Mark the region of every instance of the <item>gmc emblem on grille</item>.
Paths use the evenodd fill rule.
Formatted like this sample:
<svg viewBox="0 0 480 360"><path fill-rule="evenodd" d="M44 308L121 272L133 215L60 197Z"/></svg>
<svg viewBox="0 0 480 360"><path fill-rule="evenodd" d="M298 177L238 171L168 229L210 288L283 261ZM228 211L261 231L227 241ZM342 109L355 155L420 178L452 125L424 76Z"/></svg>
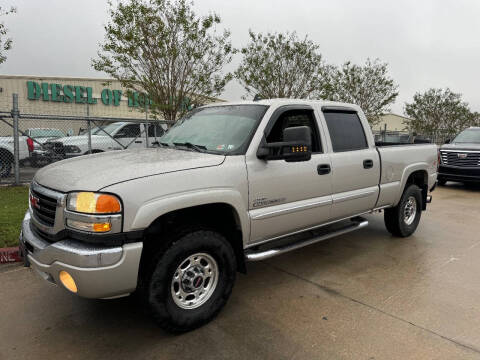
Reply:
<svg viewBox="0 0 480 360"><path fill-rule="evenodd" d="M458 158L461 159L465 159L467 158L467 154L463 153L461 153L457 154Z"/></svg>
<svg viewBox="0 0 480 360"><path fill-rule="evenodd" d="M40 200L39 198L32 195L30 195L30 203L32 207L39 209L40 207Z"/></svg>

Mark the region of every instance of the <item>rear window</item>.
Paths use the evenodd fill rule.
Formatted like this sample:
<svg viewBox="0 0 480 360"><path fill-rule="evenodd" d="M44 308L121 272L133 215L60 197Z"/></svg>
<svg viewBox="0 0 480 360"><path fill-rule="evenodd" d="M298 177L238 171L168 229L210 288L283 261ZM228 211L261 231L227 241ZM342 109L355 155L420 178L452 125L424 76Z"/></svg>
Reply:
<svg viewBox="0 0 480 360"><path fill-rule="evenodd" d="M357 114L353 112L325 111L324 114L329 132L334 152L343 152L364 149L368 148L367 140L360 120Z"/></svg>

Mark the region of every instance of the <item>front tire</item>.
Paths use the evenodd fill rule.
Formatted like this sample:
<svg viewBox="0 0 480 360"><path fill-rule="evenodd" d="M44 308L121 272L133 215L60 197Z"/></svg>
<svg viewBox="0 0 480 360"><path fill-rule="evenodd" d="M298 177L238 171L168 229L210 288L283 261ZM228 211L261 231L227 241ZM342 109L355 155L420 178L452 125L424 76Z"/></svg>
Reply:
<svg viewBox="0 0 480 360"><path fill-rule="evenodd" d="M236 278L236 260L234 252L227 240L220 234L214 231L206 230L194 230L176 239L172 244L163 254L159 254L154 261L154 269L147 283L147 301L152 314L155 319L162 328L171 332L178 333L192 330L209 322L216 316L226 303L231 293Z"/></svg>
<svg viewBox="0 0 480 360"><path fill-rule="evenodd" d="M410 185L405 190L398 205L392 208L386 209L384 215L384 220L387 230L393 235L399 237L408 237L414 233L420 221L422 209L422 190L416 185Z"/></svg>
<svg viewBox="0 0 480 360"><path fill-rule="evenodd" d="M445 179L441 178L439 178L438 180L437 178L438 185L441 186L445 186L445 185L447 181Z"/></svg>

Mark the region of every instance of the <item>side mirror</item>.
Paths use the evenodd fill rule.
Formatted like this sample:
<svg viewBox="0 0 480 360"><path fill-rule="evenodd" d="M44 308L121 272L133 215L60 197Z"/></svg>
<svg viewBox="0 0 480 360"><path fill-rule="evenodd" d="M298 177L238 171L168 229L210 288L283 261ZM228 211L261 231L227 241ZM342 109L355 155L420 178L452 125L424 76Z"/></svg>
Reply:
<svg viewBox="0 0 480 360"><path fill-rule="evenodd" d="M122 138L127 137L125 132L119 132L113 136L115 137L113 138Z"/></svg>
<svg viewBox="0 0 480 360"><path fill-rule="evenodd" d="M447 138L444 143L447 144L449 144L451 141L451 139Z"/></svg>
<svg viewBox="0 0 480 360"><path fill-rule="evenodd" d="M311 159L311 129L307 126L299 126L295 127L285 128L283 132L283 142L267 143L264 138L257 152L257 157L266 160L274 160L283 159L288 162L294 162L307 161Z"/></svg>

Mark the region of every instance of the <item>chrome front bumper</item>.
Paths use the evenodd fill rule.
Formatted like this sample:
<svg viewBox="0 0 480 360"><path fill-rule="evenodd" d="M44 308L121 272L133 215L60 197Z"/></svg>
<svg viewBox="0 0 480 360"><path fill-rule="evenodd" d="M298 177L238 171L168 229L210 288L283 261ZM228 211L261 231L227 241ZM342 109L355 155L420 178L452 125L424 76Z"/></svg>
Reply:
<svg viewBox="0 0 480 360"><path fill-rule="evenodd" d="M59 279L59 273L63 270L68 272L75 280L78 290L77 295L89 298L109 298L127 295L136 289L140 259L143 246L142 242L138 242L114 247L99 246L86 244L73 239L67 239L52 243L46 241L36 235L32 230L30 224L31 218L28 210L22 224L22 230L20 236L20 248L31 267L38 272L43 279L63 287Z"/></svg>

